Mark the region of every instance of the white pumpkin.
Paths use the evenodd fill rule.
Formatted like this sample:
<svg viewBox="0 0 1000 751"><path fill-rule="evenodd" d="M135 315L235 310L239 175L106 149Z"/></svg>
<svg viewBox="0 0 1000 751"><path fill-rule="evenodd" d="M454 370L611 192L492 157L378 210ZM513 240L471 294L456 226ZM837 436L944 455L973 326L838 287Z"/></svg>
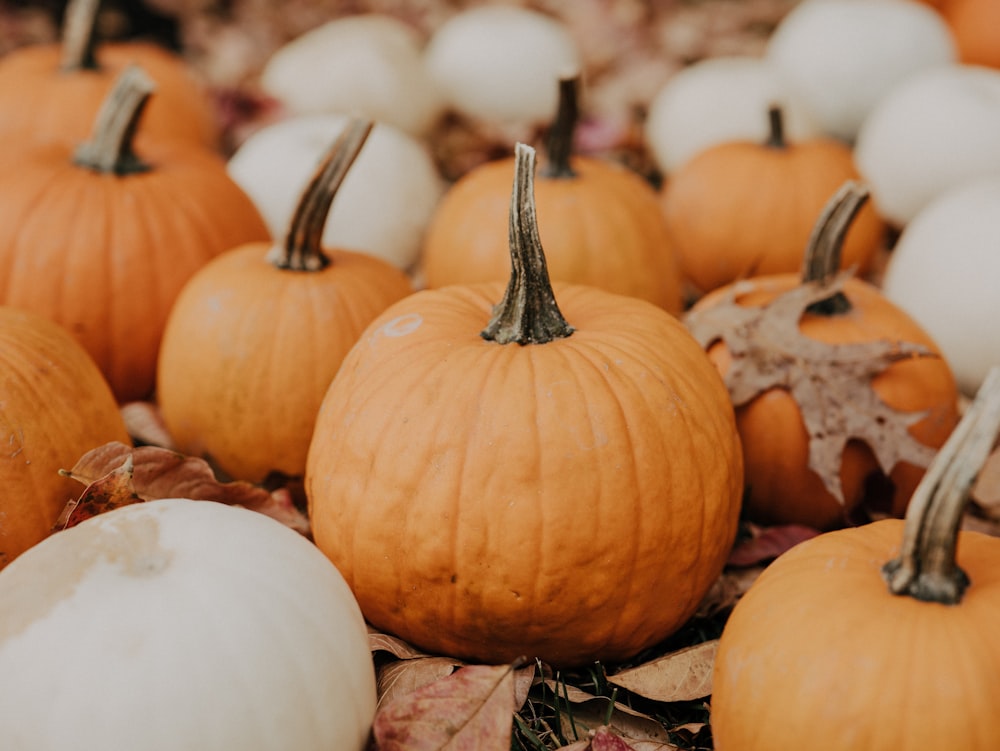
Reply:
<svg viewBox="0 0 1000 751"><path fill-rule="evenodd" d="M768 109L775 104L782 108L786 135L793 141L818 135L819 129L800 100L791 92L771 63L751 56L725 56L701 60L680 70L672 76L652 99L644 129L646 142L657 165L666 173L672 172L700 151L720 143L733 140L765 141L769 132Z"/></svg>
<svg viewBox="0 0 1000 751"><path fill-rule="evenodd" d="M937 197L906 226L893 250L883 278L883 291L888 298L905 310L934 338L954 371L961 390L970 397L977 391L990 367L1000 363L1000 295L996 290L1000 277L1000 179L999 175L976 180L952 189Z"/></svg>
<svg viewBox="0 0 1000 751"><path fill-rule="evenodd" d="M15 560L0 575L0 745L7 751L109 751L113 749L152 751L318 751L364 749L375 709L375 680L365 625L354 597L335 567L305 538L260 513L212 502L171 499L125 506L53 535Z"/></svg>
<svg viewBox="0 0 1000 751"><path fill-rule="evenodd" d="M768 41L765 55L778 69L790 87L810 111L826 134L852 143L865 117L890 89L910 75L926 68L956 62L956 48L949 28L941 16L927 5L909 0L805 0L790 11L778 25Z"/></svg>
<svg viewBox="0 0 1000 751"><path fill-rule="evenodd" d="M559 76L576 72L582 63L574 38L564 24L556 19L537 11L511 5L481 5L464 10L448 19L432 34L426 49L426 66L450 107L468 117L503 125L523 126L548 122L553 117L557 102Z"/></svg>
<svg viewBox="0 0 1000 751"><path fill-rule="evenodd" d="M978 177L1000 173L1000 70L977 66L954 64L941 66L913 75L891 90L876 106L862 124L855 146L855 159L860 172L868 183L881 214L897 227L902 227L942 192Z"/></svg>
<svg viewBox="0 0 1000 751"><path fill-rule="evenodd" d="M389 125L376 124L336 196L324 230L325 245L369 253L405 269L413 265L418 257L424 230L445 188L445 184L425 143ZM229 173L255 203L275 238L283 238L302 191L319 160L349 121L349 116L328 114L288 118L258 130L242 143L227 163Z"/></svg>
<svg viewBox="0 0 1000 751"><path fill-rule="evenodd" d="M395 17L374 13L342 17L325 23L288 42L272 54L261 73L260 82L262 89L284 104L290 114L334 113L358 115L389 124L415 135L424 135L443 112L443 103L436 87L424 66L423 41L417 30Z"/></svg>

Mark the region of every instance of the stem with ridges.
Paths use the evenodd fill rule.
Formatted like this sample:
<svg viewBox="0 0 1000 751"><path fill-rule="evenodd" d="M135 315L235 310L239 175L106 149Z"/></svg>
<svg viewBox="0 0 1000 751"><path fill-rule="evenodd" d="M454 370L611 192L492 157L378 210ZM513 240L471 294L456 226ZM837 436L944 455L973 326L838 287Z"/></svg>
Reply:
<svg viewBox="0 0 1000 751"><path fill-rule="evenodd" d="M519 142L515 149L515 171L509 218L509 237L512 271L503 299L495 308L493 317L480 335L485 339L499 343L541 344L571 335L574 329L565 320L555 300L538 231L534 197L535 149Z"/></svg>
<svg viewBox="0 0 1000 751"><path fill-rule="evenodd" d="M541 172L542 176L549 178L573 178L577 176L570 164L572 154L575 131L579 118L579 94L580 80L579 75L560 77L559 84L558 106L556 116L548 131L545 143L546 163Z"/></svg>
<svg viewBox="0 0 1000 751"><path fill-rule="evenodd" d="M148 171L151 167L136 155L133 148L134 136L144 108L155 87L151 78L137 65L130 65L122 73L105 99L96 117L91 137L76 149L73 160L76 165L107 174L124 175Z"/></svg>
<svg viewBox="0 0 1000 751"><path fill-rule="evenodd" d="M870 196L868 189L856 181L848 180L826 204L814 226L807 244L801 275L802 283L818 282L821 286L828 284L840 269L843 244L848 231L858 213ZM852 309L851 304L843 292L838 291L832 295L812 304L806 309L811 313L830 316L846 313Z"/></svg>
<svg viewBox="0 0 1000 751"><path fill-rule="evenodd" d="M98 65L95 53L95 30L100 0L69 0L65 8L61 31L62 39L62 53L60 69L66 72L82 70L98 70Z"/></svg>
<svg viewBox="0 0 1000 751"><path fill-rule="evenodd" d="M783 111L780 106L773 104L768 108L768 120L769 124L768 137L764 144L767 147L778 149L783 149L787 148L787 142L785 138L784 127L784 118Z"/></svg>
<svg viewBox="0 0 1000 751"><path fill-rule="evenodd" d="M331 205L344 179L359 154L373 127L373 120L352 117L343 130L326 152L303 191L294 211L282 245L273 248L267 259L278 268L296 271L317 271L329 265L331 261L322 248L322 240Z"/></svg>
<svg viewBox="0 0 1000 751"><path fill-rule="evenodd" d="M967 574L955 563L960 524L976 477L993 449L1000 433L1000 366L994 366L984 380L975 399L931 464L911 499L904 524L904 534L900 555L883 566L882 572L891 593L911 596L919 600L957 605L970 582Z"/></svg>

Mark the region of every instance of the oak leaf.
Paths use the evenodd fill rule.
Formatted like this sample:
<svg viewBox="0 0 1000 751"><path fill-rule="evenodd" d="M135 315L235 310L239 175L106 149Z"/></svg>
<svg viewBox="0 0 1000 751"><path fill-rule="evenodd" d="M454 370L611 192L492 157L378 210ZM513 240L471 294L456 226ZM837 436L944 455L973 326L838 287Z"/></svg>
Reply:
<svg viewBox="0 0 1000 751"><path fill-rule="evenodd" d="M871 386L873 378L898 361L936 355L920 344L884 340L860 343L828 344L802 334L798 323L810 305L841 291L851 272L845 270L826 282L804 282L761 307L744 307L736 302L738 297L755 289L752 279L732 284L717 305L689 311L684 321L691 333L705 348L722 340L733 359L724 377L733 405L738 408L774 387L788 390L798 404L809 439L809 468L819 475L829 493L844 504L840 475L843 450L851 439L860 439L870 447L883 472L888 475L901 460L925 468L937 451L915 439L907 428L925 417L925 412L902 412L884 403Z"/></svg>

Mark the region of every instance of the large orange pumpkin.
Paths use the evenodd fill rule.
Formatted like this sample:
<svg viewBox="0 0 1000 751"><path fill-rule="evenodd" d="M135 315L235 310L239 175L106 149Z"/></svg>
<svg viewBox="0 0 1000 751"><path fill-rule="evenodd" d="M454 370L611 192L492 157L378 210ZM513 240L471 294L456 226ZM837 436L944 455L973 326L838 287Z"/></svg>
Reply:
<svg viewBox="0 0 1000 751"><path fill-rule="evenodd" d="M984 751L1000 748L1000 645L995 632L1000 613L1000 540L974 532L958 532L970 487L1000 433L1000 370L993 370L972 406L936 458L914 496L905 521L889 519L854 528L830 532L801 543L771 564L736 606L722 632L714 667L711 724L717 751L889 751L950 748Z"/></svg>
<svg viewBox="0 0 1000 751"><path fill-rule="evenodd" d="M131 67L123 74L98 117L91 140L74 149L65 143L51 142L0 155L4 168L0 173L0 303L34 310L66 326L97 362L120 401L147 398L153 389L157 352L167 313L181 287L197 269L220 252L245 242L269 238L268 230L254 205L228 175L222 157L202 147L181 142L149 141L138 155L131 145L137 121L153 86L141 69Z"/></svg>
<svg viewBox="0 0 1000 751"><path fill-rule="evenodd" d="M218 256L194 275L182 290L170 314L163 338L158 365L157 396L165 422L178 447L186 453L210 456L221 469L235 478L261 482L271 471L301 477L320 402L345 355L371 320L388 306L412 292L409 277L388 262L362 252L338 248L326 251L320 246L323 229L335 193L365 141L373 123L356 119L343 131L320 164L302 196L282 247L264 242L249 243Z"/></svg>
<svg viewBox="0 0 1000 751"><path fill-rule="evenodd" d="M535 185L540 234L545 247L549 272L553 280L585 284L647 300L677 314L682 306L679 272L654 189L635 173L610 161L572 155L572 141L577 118L577 78L561 80L559 109L547 143L547 159ZM509 181L515 160L508 158L486 163L466 174L444 195L428 226L422 251L422 270L427 286L437 288L451 284L506 280L510 272L509 248L503 235L494 230L505 222L509 201Z"/></svg>
<svg viewBox="0 0 1000 751"><path fill-rule="evenodd" d="M833 138L812 138L790 143L785 137L780 108L770 109L770 135L766 142L736 141L719 144L701 152L672 174L661 194L662 209L666 217L670 239L692 296L697 296L741 278L798 271L814 222L829 198L845 181L860 178L849 146ZM869 204L862 209L845 241L841 261L844 268L856 266L863 275L883 242L885 224Z"/></svg>
<svg viewBox="0 0 1000 751"><path fill-rule="evenodd" d="M524 655L560 665L627 658L667 636L687 620L720 572L734 539L742 489L740 449L727 394L716 369L675 317L648 302L581 285L549 284L531 198L534 149L518 144L510 219L510 283L486 283L420 291L391 307L370 325L335 376L321 408L307 462L306 489L315 541L345 575L370 623L426 650L496 664Z"/></svg>
<svg viewBox="0 0 1000 751"><path fill-rule="evenodd" d="M130 442L125 425L109 387L93 361L68 332L56 324L30 312L0 306L0 437L6 450L0 453L0 568L49 535L57 519L69 501L80 496L81 486L74 479L59 475L59 469L70 469L84 453L109 441Z"/></svg>

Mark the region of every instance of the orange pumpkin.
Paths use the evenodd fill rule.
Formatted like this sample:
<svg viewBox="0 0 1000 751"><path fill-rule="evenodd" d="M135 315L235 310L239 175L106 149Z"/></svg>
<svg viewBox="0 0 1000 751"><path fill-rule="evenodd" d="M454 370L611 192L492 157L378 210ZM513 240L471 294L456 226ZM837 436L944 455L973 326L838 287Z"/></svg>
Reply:
<svg viewBox="0 0 1000 751"><path fill-rule="evenodd" d="M85 452L111 441L129 442L127 431L109 387L94 362L66 330L52 322L26 311L0 306L0 425L4 449L0 458L0 568L49 535L57 519L69 501L80 496L81 486L74 480L59 474L59 469L70 469Z"/></svg>
<svg viewBox="0 0 1000 751"><path fill-rule="evenodd" d="M132 146L132 135L152 85L141 69L131 68L124 73L98 117L92 139L74 150L64 143L41 144L4 157L4 168L0 174L0 303L33 310L66 326L90 352L121 402L148 397L153 388L157 352L167 313L181 287L196 270L217 254L243 242L266 239L269 232L254 205L228 175L220 155L184 142L148 142L138 156Z"/></svg>
<svg viewBox="0 0 1000 751"><path fill-rule="evenodd" d="M864 442L852 440L844 448L840 472L841 500L831 493L818 474L809 468L810 441L797 400L785 388L771 388L735 408L743 448L747 486L743 512L750 518L764 524L798 523L824 530L844 525L862 504L898 516L902 514L925 469L901 460L889 471L890 489L872 479L883 477L873 452ZM944 442L958 420L958 389L950 369L930 336L902 310L887 300L875 286L853 277L845 279L842 291L805 311L797 325L803 336L832 345L884 341L923 345L933 356L897 360L872 378L871 387L885 404L900 411L924 416L909 426L908 433L927 447L937 448ZM841 264L839 260L845 233L869 193L850 182L847 189L836 194L816 224L818 229L809 242L802 273L763 275L717 289L694 304L687 321L734 295L736 304L748 308L763 306L802 284L828 284ZM708 342L708 353L723 375L730 371L731 354L721 338Z"/></svg>
<svg viewBox="0 0 1000 751"><path fill-rule="evenodd" d="M164 420L178 447L185 453L210 456L224 472L239 479L262 481L271 471L301 477L315 419L323 396L345 355L371 320L390 305L413 291L408 277L388 262L361 252L339 249L324 252L320 244L324 225L335 193L371 129L372 122L355 120L346 128L329 151L302 196L282 248L256 241L223 253L197 272L183 289L170 314L161 347L158 371L158 399Z"/></svg>
<svg viewBox="0 0 1000 751"><path fill-rule="evenodd" d="M681 311L680 279L654 189L635 173L622 166L602 160L570 154L577 117L577 78L561 80L559 111L549 133L546 164L536 182L536 201L549 272L554 280L593 285L609 291L643 298L675 314ZM427 228L422 253L422 268L427 287L438 288L452 284L505 280L510 274L509 250L505 238L493 229L505 222L509 200L509 182L514 162L512 157L483 164L465 175L444 195Z"/></svg>
<svg viewBox="0 0 1000 751"><path fill-rule="evenodd" d="M692 297L745 277L798 271L815 219L829 198L845 181L860 178L849 146L832 138L813 138L790 143L784 138L781 109L770 109L770 136L766 142L736 141L719 144L701 152L675 172L662 190L661 201L671 241ZM860 275L866 272L883 241L886 225L868 204L855 221L842 249L843 267L857 266Z"/></svg>
<svg viewBox="0 0 1000 751"><path fill-rule="evenodd" d="M941 11L952 32L958 49L960 61L967 64L979 65L1000 68L1000 4L993 0L943 0Z"/></svg>
<svg viewBox="0 0 1000 751"><path fill-rule="evenodd" d="M915 495L905 521L890 519L824 534L797 545L770 565L733 610L721 636L714 666L711 725L717 751L888 751L948 748L983 751L1000 748L1000 716L996 713L1000 686L1000 651L995 629L1000 615L1000 540L973 532L958 532L971 485L1000 433L1000 371L994 369L968 412L933 462Z"/></svg>
<svg viewBox="0 0 1000 751"><path fill-rule="evenodd" d="M131 64L140 64L157 84L157 96L151 102L144 120L144 138L176 137L214 148L220 144L221 125L206 89L184 60L160 46L145 42L123 42L96 44L95 31L99 0L71 0L66 7L61 44L34 44L11 51L0 60L0 132L34 141L59 140L75 144L87 137L87 129L120 74Z"/></svg>
<svg viewBox="0 0 1000 751"><path fill-rule="evenodd" d="M721 571L735 535L742 485L740 450L727 394L716 369L676 318L648 302L583 285L549 284L532 198L534 149L518 144L510 219L511 281L452 286L415 293L378 316L346 358L323 401L308 457L305 484L314 539L347 578L369 622L426 650L496 664L524 655L560 665L627 658L664 638L686 621Z"/></svg>

